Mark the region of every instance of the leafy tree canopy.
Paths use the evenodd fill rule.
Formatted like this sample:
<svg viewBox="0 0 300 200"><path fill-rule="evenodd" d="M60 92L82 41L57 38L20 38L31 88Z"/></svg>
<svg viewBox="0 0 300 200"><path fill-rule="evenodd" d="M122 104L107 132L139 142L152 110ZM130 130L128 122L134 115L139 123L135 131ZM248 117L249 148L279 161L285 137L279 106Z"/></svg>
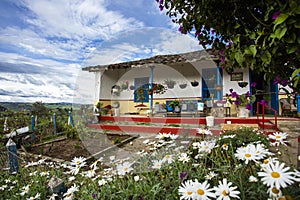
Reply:
<svg viewBox="0 0 300 200"><path fill-rule="evenodd" d="M184 34L189 33L193 33L203 47L217 50L221 58L221 65L228 71L232 71L234 67L249 67L259 73L264 74L266 80L276 79L280 83L289 84L299 95L300 82L299 77L300 71L299 67L300 57L300 7L299 0L194 0L157 0L161 10L166 10L166 14L171 18L173 22L179 24L179 31Z"/></svg>

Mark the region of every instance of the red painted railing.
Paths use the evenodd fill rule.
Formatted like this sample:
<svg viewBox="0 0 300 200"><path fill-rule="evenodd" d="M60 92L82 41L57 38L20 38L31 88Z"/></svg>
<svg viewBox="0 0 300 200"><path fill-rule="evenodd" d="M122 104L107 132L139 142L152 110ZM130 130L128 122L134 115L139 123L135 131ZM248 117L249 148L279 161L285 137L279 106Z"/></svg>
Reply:
<svg viewBox="0 0 300 200"><path fill-rule="evenodd" d="M262 120L261 118L262 125L262 129L265 129L265 108L267 108L273 111L274 113L274 118L275 122L274 126L276 127L274 127L276 131L278 130L277 123L277 110L276 110L273 108L267 105L263 104L259 102L257 102L257 108L256 112L257 116L257 122L260 123L260 117L259 119L260 113L259 115L260 105L262 106L262 114L261 112Z"/></svg>

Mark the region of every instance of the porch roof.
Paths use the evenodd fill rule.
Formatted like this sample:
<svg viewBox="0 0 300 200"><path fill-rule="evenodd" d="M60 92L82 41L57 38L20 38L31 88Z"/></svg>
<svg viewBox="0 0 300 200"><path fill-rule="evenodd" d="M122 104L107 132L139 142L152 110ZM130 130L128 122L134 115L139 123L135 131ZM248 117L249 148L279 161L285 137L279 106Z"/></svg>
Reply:
<svg viewBox="0 0 300 200"><path fill-rule="evenodd" d="M203 50L185 53L180 54L160 55L155 56L148 58L138 60L119 63L103 65L90 66L82 68L83 71L95 72L98 71L105 69L106 70L111 69L109 70L120 69L124 69L146 65L157 64L166 64L166 65L182 63L193 62L195 62L203 60L211 60L216 62L220 62L220 59L218 55L215 50L209 49L207 50Z"/></svg>

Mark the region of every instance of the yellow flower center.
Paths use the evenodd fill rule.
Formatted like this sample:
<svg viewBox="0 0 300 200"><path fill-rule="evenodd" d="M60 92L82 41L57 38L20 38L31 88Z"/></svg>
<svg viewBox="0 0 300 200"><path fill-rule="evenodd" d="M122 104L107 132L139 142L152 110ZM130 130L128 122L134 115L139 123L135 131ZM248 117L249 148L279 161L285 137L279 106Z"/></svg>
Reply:
<svg viewBox="0 0 300 200"><path fill-rule="evenodd" d="M276 139L280 139L282 137L278 135L274 137L276 137Z"/></svg>
<svg viewBox="0 0 300 200"><path fill-rule="evenodd" d="M279 193L279 190L275 187L272 188L272 193L277 194Z"/></svg>
<svg viewBox="0 0 300 200"><path fill-rule="evenodd" d="M263 162L264 164L268 164L269 162L269 160L264 160Z"/></svg>
<svg viewBox="0 0 300 200"><path fill-rule="evenodd" d="M273 178L279 178L280 176L281 175L277 172L272 172L271 175Z"/></svg>
<svg viewBox="0 0 300 200"><path fill-rule="evenodd" d="M200 189L198 189L197 192L199 195L204 195L204 190Z"/></svg>
<svg viewBox="0 0 300 200"><path fill-rule="evenodd" d="M246 152L245 157L250 158L251 156L251 154L247 153Z"/></svg>
<svg viewBox="0 0 300 200"><path fill-rule="evenodd" d="M188 191L187 194L188 196L192 195L192 192Z"/></svg>
<svg viewBox="0 0 300 200"><path fill-rule="evenodd" d="M228 194L226 190L223 190L222 195L224 196L228 196Z"/></svg>
<svg viewBox="0 0 300 200"><path fill-rule="evenodd" d="M124 169L124 171L128 171L128 167L124 167L123 171Z"/></svg>

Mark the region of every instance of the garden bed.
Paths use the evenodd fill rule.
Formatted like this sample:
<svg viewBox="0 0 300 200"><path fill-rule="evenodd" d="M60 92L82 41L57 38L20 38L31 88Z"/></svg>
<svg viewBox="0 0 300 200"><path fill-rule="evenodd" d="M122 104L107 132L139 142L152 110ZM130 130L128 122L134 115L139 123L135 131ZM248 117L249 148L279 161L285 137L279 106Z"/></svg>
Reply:
<svg viewBox="0 0 300 200"><path fill-rule="evenodd" d="M93 138L85 139L72 139L68 138L54 139L50 141L43 143L33 145L26 148L27 152L33 154L41 155L63 160L70 161L75 157L79 157L81 156L85 157L89 157L110 147L121 145L130 141L130 138L135 139L131 137L133 136L122 134L96 134Z"/></svg>

